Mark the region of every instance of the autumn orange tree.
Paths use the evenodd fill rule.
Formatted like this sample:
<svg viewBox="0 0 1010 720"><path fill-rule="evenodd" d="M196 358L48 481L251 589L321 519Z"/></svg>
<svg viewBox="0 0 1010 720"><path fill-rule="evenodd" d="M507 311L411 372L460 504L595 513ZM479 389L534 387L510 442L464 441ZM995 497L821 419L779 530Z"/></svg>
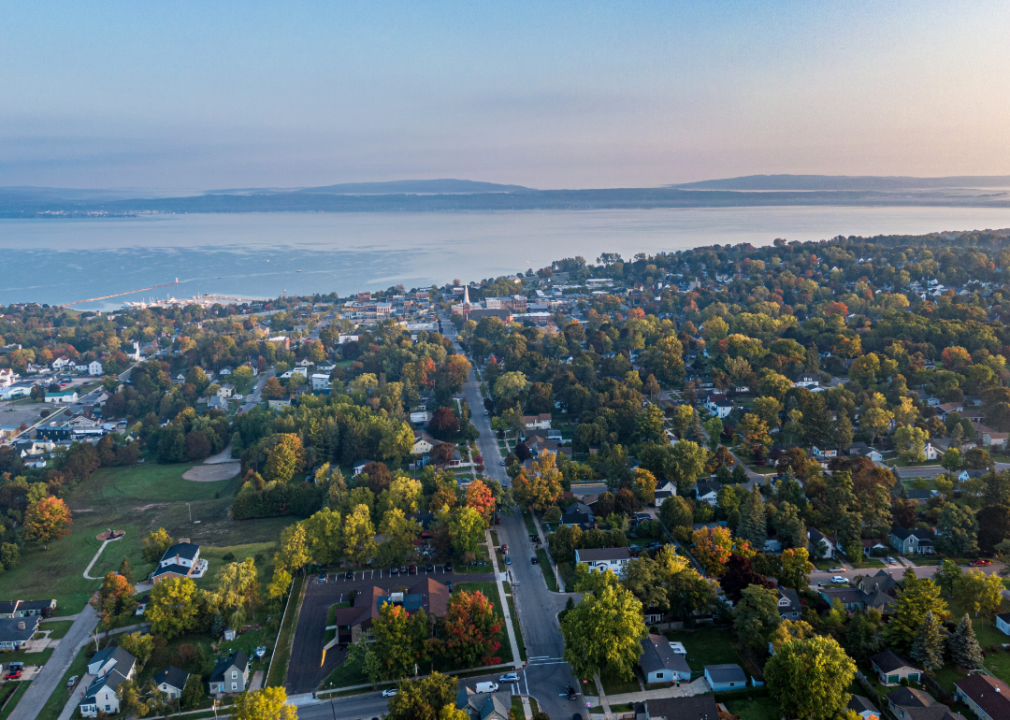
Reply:
<svg viewBox="0 0 1010 720"><path fill-rule="evenodd" d="M51 541L70 535L70 526L72 522L71 512L63 500L50 496L46 496L31 503L26 511L23 527L23 533L26 540L33 543L44 545L47 550Z"/></svg>
<svg viewBox="0 0 1010 720"><path fill-rule="evenodd" d="M445 646L450 654L465 667L476 667L478 659L482 665L494 665L500 663L501 659L493 654L501 647L498 637L502 628L502 621L494 612L494 604L480 591L469 592L460 590L451 596L444 621L444 626L446 633Z"/></svg>
<svg viewBox="0 0 1010 720"><path fill-rule="evenodd" d="M478 479L471 482L466 492L466 505L472 508L478 512L487 524L490 524L495 506L495 501L491 491L484 482Z"/></svg>
<svg viewBox="0 0 1010 720"><path fill-rule="evenodd" d="M556 454L544 451L540 453L539 459L531 464L529 470L523 467L513 482L513 493L518 504L539 510L543 510L557 502L563 496L562 474L556 467Z"/></svg>
<svg viewBox="0 0 1010 720"><path fill-rule="evenodd" d="M725 572L727 563L730 557L732 549L732 538L729 530L724 527L715 527L713 528L699 528L692 533L692 540L694 544L693 552L696 558L705 568L710 575L718 576Z"/></svg>
<svg viewBox="0 0 1010 720"><path fill-rule="evenodd" d="M90 602L107 628L116 617L132 613L136 604L134 598L135 590L125 577L115 572L110 572L104 578L100 589L92 598Z"/></svg>

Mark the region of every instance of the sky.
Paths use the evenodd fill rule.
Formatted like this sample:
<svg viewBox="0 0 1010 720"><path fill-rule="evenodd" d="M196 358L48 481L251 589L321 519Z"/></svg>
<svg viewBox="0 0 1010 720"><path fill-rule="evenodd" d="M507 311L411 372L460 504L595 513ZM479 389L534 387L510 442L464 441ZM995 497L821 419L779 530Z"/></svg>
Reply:
<svg viewBox="0 0 1010 720"><path fill-rule="evenodd" d="M641 187L762 173L924 176L1010 174L1010 4L995 2L564 2L560 1L444 2L230 2L0 1L0 184L92 188L140 188L178 191L254 187L299 187L347 182L450 177L550 188Z"/></svg>

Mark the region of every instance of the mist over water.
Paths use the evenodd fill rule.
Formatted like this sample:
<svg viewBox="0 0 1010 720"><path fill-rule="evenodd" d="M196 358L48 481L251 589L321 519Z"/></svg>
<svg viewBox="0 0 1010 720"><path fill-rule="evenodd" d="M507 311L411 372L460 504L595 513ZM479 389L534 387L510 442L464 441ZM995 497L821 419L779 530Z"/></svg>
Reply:
<svg viewBox="0 0 1010 720"><path fill-rule="evenodd" d="M980 230L1010 227L1009 210L947 207L856 208L852 207L765 207L745 208L440 213L347 213L193 214L114 219L0 220L0 248L8 251L0 270L0 305L18 302L66 303L180 280L180 285L74 307L111 310L126 302L170 295L179 298L205 293L248 298L266 298L280 295L379 290L401 283L408 288L442 284L457 278L469 281L540 268L557 259L581 255L591 262L603 252L619 252L623 257L709 245L748 242L761 247L780 237L790 240L819 240L841 235L918 234L947 230Z"/></svg>

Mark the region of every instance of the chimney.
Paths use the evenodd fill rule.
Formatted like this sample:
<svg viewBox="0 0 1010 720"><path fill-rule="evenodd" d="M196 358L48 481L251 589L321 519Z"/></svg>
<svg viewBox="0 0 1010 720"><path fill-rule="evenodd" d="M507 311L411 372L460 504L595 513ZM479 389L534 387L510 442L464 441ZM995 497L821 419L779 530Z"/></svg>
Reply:
<svg viewBox="0 0 1010 720"><path fill-rule="evenodd" d="M18 629L20 630L24 630L26 629L26 625L24 621L19 621L18 625Z"/></svg>

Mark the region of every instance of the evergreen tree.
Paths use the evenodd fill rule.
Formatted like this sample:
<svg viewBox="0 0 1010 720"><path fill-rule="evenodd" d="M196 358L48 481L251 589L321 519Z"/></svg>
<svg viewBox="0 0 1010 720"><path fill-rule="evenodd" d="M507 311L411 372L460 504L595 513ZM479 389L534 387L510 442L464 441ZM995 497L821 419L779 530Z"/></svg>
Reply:
<svg viewBox="0 0 1010 720"><path fill-rule="evenodd" d="M968 614L966 613L950 638L948 644L954 663L964 668L975 669L982 667L984 657L975 635L974 629Z"/></svg>
<svg viewBox="0 0 1010 720"><path fill-rule="evenodd" d="M731 471L724 465L720 464L717 468L715 474L717 481L724 485L733 483L733 476Z"/></svg>
<svg viewBox="0 0 1010 720"><path fill-rule="evenodd" d="M211 636L216 639L221 637L223 635L225 628L225 620L220 612L216 612L213 618L211 628Z"/></svg>
<svg viewBox="0 0 1010 720"><path fill-rule="evenodd" d="M695 410L692 417L690 431L691 439L693 440L701 446L704 447L706 443L706 437L699 413Z"/></svg>
<svg viewBox="0 0 1010 720"><path fill-rule="evenodd" d="M816 373L820 371L819 356L819 352L816 343L810 343L806 348L805 368L808 373Z"/></svg>
<svg viewBox="0 0 1010 720"><path fill-rule="evenodd" d="M765 505L755 484L752 491L742 505L740 509L740 516L737 527L737 535L741 538L750 542L755 549L763 549L767 536L767 519Z"/></svg>
<svg viewBox="0 0 1010 720"><path fill-rule="evenodd" d="M851 446L853 442L854 432L852 423L845 411L839 413L835 426L835 431L836 443L839 449L845 449Z"/></svg>
<svg viewBox="0 0 1010 720"><path fill-rule="evenodd" d="M932 611L927 611L923 622L919 627L912 645L911 657L916 660L928 671L935 671L943 666L943 644L938 624Z"/></svg>
<svg viewBox="0 0 1010 720"><path fill-rule="evenodd" d="M119 567L118 574L124 577L131 586L135 583L133 570L128 558L124 557L122 562Z"/></svg>
<svg viewBox="0 0 1010 720"><path fill-rule="evenodd" d="M742 463L738 462L734 467L732 474L732 479L735 484L745 484L748 480L747 472Z"/></svg>

